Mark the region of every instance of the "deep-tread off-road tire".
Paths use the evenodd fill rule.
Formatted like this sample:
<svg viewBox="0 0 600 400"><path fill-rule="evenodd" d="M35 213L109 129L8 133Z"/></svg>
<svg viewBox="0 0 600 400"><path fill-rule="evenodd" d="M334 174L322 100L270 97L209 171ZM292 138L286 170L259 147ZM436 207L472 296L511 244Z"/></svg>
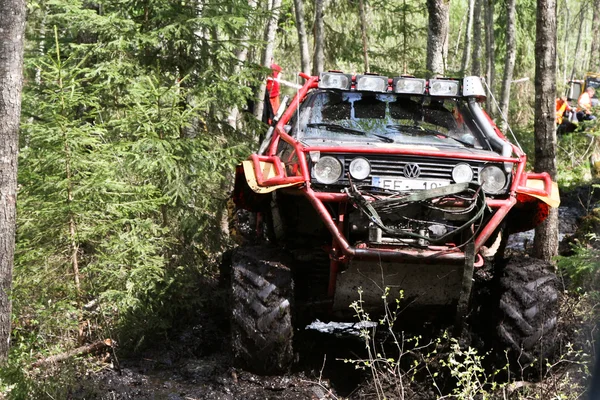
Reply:
<svg viewBox="0 0 600 400"><path fill-rule="evenodd" d="M560 292L556 275L552 271L552 266L546 262L538 259L524 257L522 258L512 258L507 261L499 281L499 297L498 318L496 328L498 338L506 347L509 352L509 359L519 368L529 369L528 373L533 373L544 365L543 360L551 358L556 350L557 324L557 318ZM542 363L531 366L535 359Z"/></svg>
<svg viewBox="0 0 600 400"><path fill-rule="evenodd" d="M249 371L261 374L281 374L287 372L294 358L293 349L292 305L293 299L293 283L289 257L279 249L264 245L237 248L232 255L232 314L231 323L233 356L236 365Z"/></svg>

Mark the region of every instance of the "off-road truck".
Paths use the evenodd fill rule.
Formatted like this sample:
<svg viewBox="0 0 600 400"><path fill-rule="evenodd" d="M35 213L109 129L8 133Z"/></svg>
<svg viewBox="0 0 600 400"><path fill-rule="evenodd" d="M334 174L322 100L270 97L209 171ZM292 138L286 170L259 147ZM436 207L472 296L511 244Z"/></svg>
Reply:
<svg viewBox="0 0 600 400"><path fill-rule="evenodd" d="M486 313L501 344L524 363L541 356L554 340L558 299L557 280L548 263L526 257L489 266L490 260L500 258L507 235L533 228L546 218L550 207L558 207L558 188L547 173L525 173L527 157L519 147L510 143L480 106L487 96L478 76L461 79L423 79L407 76L394 77L326 72L317 76L299 75L306 81L288 106L282 105L258 152L237 166L233 201L242 212L237 230L245 231L246 240L231 253L232 318L232 344L234 356L240 366L263 374L285 372L294 358L293 346L294 324L300 329L314 316L353 316L349 304L358 299L360 287L364 310L375 311L384 307L382 296L386 287L393 293L403 292L403 302L413 310L437 310L420 316L453 315L452 324L462 325L472 300L473 272L486 267L495 276L496 288L485 293L494 309Z"/></svg>

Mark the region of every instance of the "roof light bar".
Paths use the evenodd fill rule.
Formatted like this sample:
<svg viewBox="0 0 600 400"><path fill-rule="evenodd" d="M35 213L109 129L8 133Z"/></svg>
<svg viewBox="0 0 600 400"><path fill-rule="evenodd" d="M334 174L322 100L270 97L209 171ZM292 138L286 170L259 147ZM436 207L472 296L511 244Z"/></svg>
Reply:
<svg viewBox="0 0 600 400"><path fill-rule="evenodd" d="M335 89L350 90L352 81L352 76L347 74L338 73L332 72L321 72L320 74L318 87L324 89Z"/></svg>
<svg viewBox="0 0 600 400"><path fill-rule="evenodd" d="M476 76L471 76L463 78L463 96L468 97L475 97L481 100L486 99L486 93L482 82L480 78Z"/></svg>
<svg viewBox="0 0 600 400"><path fill-rule="evenodd" d="M405 77L398 77L393 79L393 91L396 93L403 93L422 94L425 92L425 88L426 80L424 79Z"/></svg>
<svg viewBox="0 0 600 400"><path fill-rule="evenodd" d="M437 79L431 79L429 82L429 94L433 96L447 96L451 97L458 96L459 90L459 81L455 80Z"/></svg>
<svg viewBox="0 0 600 400"><path fill-rule="evenodd" d="M356 80L356 90L359 91L382 92L387 92L388 84L388 78L383 76L365 75L357 75Z"/></svg>

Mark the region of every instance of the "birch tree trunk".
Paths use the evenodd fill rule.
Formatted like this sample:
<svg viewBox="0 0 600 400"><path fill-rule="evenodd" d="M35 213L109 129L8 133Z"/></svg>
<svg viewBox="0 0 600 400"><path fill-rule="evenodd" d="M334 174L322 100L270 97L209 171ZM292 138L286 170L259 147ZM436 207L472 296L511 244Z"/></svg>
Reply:
<svg viewBox="0 0 600 400"><path fill-rule="evenodd" d="M21 94L23 79L23 60L26 6L24 0L0 0L0 364L4 364L7 360L10 341L12 304L9 297L12 283L12 273L14 262L16 216L18 141L18 135L21 106Z"/></svg>
<svg viewBox="0 0 600 400"><path fill-rule="evenodd" d="M556 71L556 0L537 0L536 31L535 53L536 57L535 80L535 119L534 123L535 135L535 164L534 168L536 172L548 172L555 181L557 173L556 154L557 143L555 121ZM533 252L535 257L549 261L558 254L558 208L551 208L549 216L535 231L534 246Z"/></svg>
<svg viewBox="0 0 600 400"><path fill-rule="evenodd" d="M248 41L250 37L251 21L251 16L249 16L244 25L244 29L242 34L240 37L240 44L238 49L236 52L236 57L238 61L238 64L235 71L239 71L241 65L247 60L248 50L249 50ZM257 0L248 0L248 10L250 15L256 11L257 7Z"/></svg>
<svg viewBox="0 0 600 400"><path fill-rule="evenodd" d="M428 29L427 52L426 65L427 73L432 77L439 76L443 76L445 73L446 62L448 51L449 23L449 14L450 0L427 0L427 5L429 17Z"/></svg>
<svg viewBox="0 0 600 400"><path fill-rule="evenodd" d="M576 43L575 50L572 54L573 54L573 61L570 79L574 79L577 75L577 63L580 58L582 58L577 56L580 55L582 38L583 34L583 30L585 18L585 14L582 9L580 12L580 21L577 39Z"/></svg>
<svg viewBox="0 0 600 400"><path fill-rule="evenodd" d="M506 54L504 71L504 75L502 83L500 106L502 117L500 125L502 131L506 131L507 127L507 121L509 109L510 94L516 55L516 47L515 6L516 0L507 0L507 15L506 38Z"/></svg>
<svg viewBox="0 0 600 400"><path fill-rule="evenodd" d="M324 70L324 22L323 18L324 10L324 0L315 0L315 29L314 38L315 44L314 48L313 65L313 75L316 75Z"/></svg>
<svg viewBox="0 0 600 400"><path fill-rule="evenodd" d="M401 29L402 33L402 70L403 74L407 74L408 67L407 58L408 47L407 40L407 24L406 20L407 8L406 0L403 0L402 13L402 25Z"/></svg>
<svg viewBox="0 0 600 400"><path fill-rule="evenodd" d="M370 72L369 64L368 51L368 42L367 23L367 19L365 7L364 0L359 0L359 10L361 23L361 27L363 50L364 68L366 73Z"/></svg>
<svg viewBox="0 0 600 400"><path fill-rule="evenodd" d="M262 64L264 67L269 68L271 64L275 42L277 23L281 6L281 0L271 0L269 9L270 14L265 31L265 41L266 45L263 53ZM266 88L266 79L261 82L261 83L256 94L256 105L254 111L254 116L258 119L262 118L264 107L264 100Z"/></svg>
<svg viewBox="0 0 600 400"><path fill-rule="evenodd" d="M492 93L494 92L495 76L495 65L494 61L495 53L494 17L494 4L493 0L485 0L485 26L486 48L486 78L489 89ZM495 115L492 96L487 96L486 106L487 112L491 116Z"/></svg>
<svg viewBox="0 0 600 400"><path fill-rule="evenodd" d="M305 19L304 5L303 0L294 0L294 5L299 46L300 48L301 68L304 73L309 74L311 69L310 68L310 58L306 28Z"/></svg>
<svg viewBox="0 0 600 400"><path fill-rule="evenodd" d="M569 55L568 46L569 40L569 36L568 32L570 24L570 11L568 5L565 0L565 6L562 11L564 12L561 14L565 16L563 17L564 23L564 32L563 37L564 35L563 46L563 81L566 82L567 80L568 62L567 62Z"/></svg>
<svg viewBox="0 0 600 400"><path fill-rule="evenodd" d="M239 73L240 69L247 59L249 47L248 45L248 41L250 37L250 31L251 25L250 18L248 18L245 23L243 32L240 38L240 44L238 49L236 52L237 64L234 68L234 72L235 74ZM238 125L239 109L235 106L230 109L227 120L228 124L233 128L236 129ZM248 8L249 14L254 13L257 7L257 0L248 0ZM200 18L201 14L201 8L199 8L198 15Z"/></svg>
<svg viewBox="0 0 600 400"><path fill-rule="evenodd" d="M588 70L596 73L600 72L600 0L595 0L593 6L592 33L592 38L590 56L590 60Z"/></svg>
<svg viewBox="0 0 600 400"><path fill-rule="evenodd" d="M458 33L456 36L456 42L454 50L450 58L452 64L447 67L454 70L458 70L462 67L459 63L463 60L460 57L460 61L458 56L460 44L464 42L463 37L463 30L464 24L465 26L467 22L468 11L463 17L459 25Z"/></svg>
<svg viewBox="0 0 600 400"><path fill-rule="evenodd" d="M470 73L470 68L471 45L473 33L472 32L473 26L474 6L475 0L468 0L468 7L467 20L464 39L463 56L462 54L461 71L463 76Z"/></svg>
<svg viewBox="0 0 600 400"><path fill-rule="evenodd" d="M482 4L483 0L475 0L474 6L473 19L473 43L472 64L472 68L471 73L476 76L481 76L482 68L481 69L482 47L482 35L481 37L482 29Z"/></svg>

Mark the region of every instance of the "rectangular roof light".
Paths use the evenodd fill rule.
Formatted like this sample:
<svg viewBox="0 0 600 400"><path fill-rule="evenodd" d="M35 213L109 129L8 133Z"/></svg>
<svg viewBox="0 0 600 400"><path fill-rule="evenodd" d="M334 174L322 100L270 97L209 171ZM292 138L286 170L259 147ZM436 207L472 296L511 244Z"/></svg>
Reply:
<svg viewBox="0 0 600 400"><path fill-rule="evenodd" d="M369 75L357 75L356 80L356 90L359 91L384 92L387 92L388 82L388 77Z"/></svg>
<svg viewBox="0 0 600 400"><path fill-rule="evenodd" d="M329 72L321 72L320 74L318 87L324 89L336 89L349 90L351 87L351 75L339 73Z"/></svg>
<svg viewBox="0 0 600 400"><path fill-rule="evenodd" d="M414 78L408 77L398 77L393 79L393 89L395 93L421 94L424 94L426 81L425 79Z"/></svg>
<svg viewBox="0 0 600 400"><path fill-rule="evenodd" d="M429 84L429 94L433 96L447 96L451 97L458 96L459 90L459 81L455 80L437 79L430 79Z"/></svg>

